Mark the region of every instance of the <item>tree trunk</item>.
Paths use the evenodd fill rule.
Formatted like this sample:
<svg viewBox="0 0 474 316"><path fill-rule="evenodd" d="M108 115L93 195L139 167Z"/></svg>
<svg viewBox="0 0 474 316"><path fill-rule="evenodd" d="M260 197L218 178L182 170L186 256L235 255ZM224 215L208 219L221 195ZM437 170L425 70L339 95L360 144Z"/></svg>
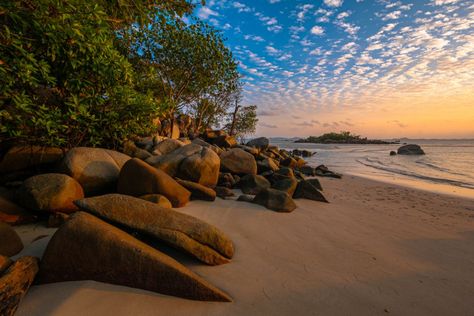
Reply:
<svg viewBox="0 0 474 316"><path fill-rule="evenodd" d="M26 293L34 279L39 269L38 265L39 259L33 257L27 256L19 259L8 268L5 273L0 279L0 315L5 316L13 316L15 313L21 300Z"/></svg>
<svg viewBox="0 0 474 316"><path fill-rule="evenodd" d="M235 135L235 128L237 116L238 112L240 108L240 105L238 105L238 101L235 102L235 108L232 117L232 121L229 133L231 136Z"/></svg>

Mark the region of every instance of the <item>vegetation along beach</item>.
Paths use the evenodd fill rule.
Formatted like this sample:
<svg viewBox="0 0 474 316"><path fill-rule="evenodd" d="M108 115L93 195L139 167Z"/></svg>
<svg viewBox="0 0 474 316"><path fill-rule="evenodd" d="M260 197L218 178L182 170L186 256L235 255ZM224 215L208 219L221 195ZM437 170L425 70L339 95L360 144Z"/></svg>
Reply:
<svg viewBox="0 0 474 316"><path fill-rule="evenodd" d="M356 0L263 0L259 1L129 0L0 0L0 315L431 315L474 315L474 270L474 3L460 0Z"/></svg>

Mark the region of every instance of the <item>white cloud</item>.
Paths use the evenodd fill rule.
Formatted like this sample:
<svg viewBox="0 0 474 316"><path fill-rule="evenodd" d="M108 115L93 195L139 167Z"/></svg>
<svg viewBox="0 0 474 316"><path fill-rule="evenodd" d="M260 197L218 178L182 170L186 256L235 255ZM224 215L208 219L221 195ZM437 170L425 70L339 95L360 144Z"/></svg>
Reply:
<svg viewBox="0 0 474 316"><path fill-rule="evenodd" d="M326 4L328 6L334 7L338 7L342 6L343 2L343 0L324 0L324 4Z"/></svg>
<svg viewBox="0 0 474 316"><path fill-rule="evenodd" d="M312 27L310 32L312 33L310 34L319 35L323 35L324 33L324 28L320 26L316 25Z"/></svg>
<svg viewBox="0 0 474 316"><path fill-rule="evenodd" d="M197 15L198 15L199 18L203 19L207 19L211 16L219 16L219 14L215 11L214 11L208 7L204 6L200 8Z"/></svg>
<svg viewBox="0 0 474 316"><path fill-rule="evenodd" d="M434 4L438 6L443 5L456 3L460 0L434 0Z"/></svg>

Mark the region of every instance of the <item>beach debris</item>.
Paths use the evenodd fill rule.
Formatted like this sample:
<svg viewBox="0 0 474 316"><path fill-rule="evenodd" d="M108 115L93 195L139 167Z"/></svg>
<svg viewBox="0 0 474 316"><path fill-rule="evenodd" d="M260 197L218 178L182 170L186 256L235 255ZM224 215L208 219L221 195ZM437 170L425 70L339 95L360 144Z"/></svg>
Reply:
<svg viewBox="0 0 474 316"><path fill-rule="evenodd" d="M189 201L191 193L182 186L166 173L164 171L154 168L138 158L133 158L126 162L120 172L117 188L117 192L123 194L139 197L140 196L148 194L162 194L172 203L173 207L182 207Z"/></svg>
<svg viewBox="0 0 474 316"><path fill-rule="evenodd" d="M84 198L84 193L82 188L78 181L68 175L55 173L46 173L33 176L24 181L18 192L18 201L26 208L33 211L46 212L56 212L69 213L77 211L77 207L73 203L74 200Z"/></svg>
<svg viewBox="0 0 474 316"><path fill-rule="evenodd" d="M34 279L38 271L38 264L39 260L35 257L25 256L10 264L9 266L0 277L0 315L5 316L13 316L15 313L22 299L28 290Z"/></svg>
<svg viewBox="0 0 474 316"><path fill-rule="evenodd" d="M212 189L195 182L178 179L177 178L177 182L185 188L191 192L191 199L195 200L214 201L216 198L216 194L215 190Z"/></svg>
<svg viewBox="0 0 474 316"><path fill-rule="evenodd" d="M246 194L256 195L256 194L265 189L270 188L271 185L269 181L264 177L260 175L257 175L249 174L242 177L239 182L239 186L243 193Z"/></svg>
<svg viewBox="0 0 474 316"><path fill-rule="evenodd" d="M309 182L305 180L300 180L293 195L294 200L295 199L302 198L311 200L315 201L324 202L328 203L328 201L320 191L314 186Z"/></svg>
<svg viewBox="0 0 474 316"><path fill-rule="evenodd" d="M20 238L15 230L9 225L0 221L0 255L11 257L19 253L23 248L23 244Z"/></svg>
<svg viewBox="0 0 474 316"><path fill-rule="evenodd" d="M80 183L86 196L106 193L115 191L120 170L125 163L130 157L122 153L108 149L84 147L75 147L69 151L64 158L61 165L60 171L72 177Z"/></svg>
<svg viewBox="0 0 474 316"><path fill-rule="evenodd" d="M409 145L405 145L398 148L397 153L400 155L425 155L425 153L422 148L418 145L414 144L407 144Z"/></svg>
<svg viewBox="0 0 474 316"><path fill-rule="evenodd" d="M296 205L291 197L285 192L278 190L269 188L261 191L255 196L252 202L263 206L271 210L279 212L292 212L296 207Z"/></svg>
<svg viewBox="0 0 474 316"><path fill-rule="evenodd" d="M225 293L209 283L172 258L136 239L130 235L92 215L82 212L76 212L69 221L59 228L52 238L44 254L37 279L39 283L49 283L80 280L91 280L132 287L195 300L214 301L231 301L230 297Z"/></svg>
<svg viewBox="0 0 474 316"><path fill-rule="evenodd" d="M158 194L147 194L139 197L139 198L156 204L159 206L166 208L172 208L172 204L171 203L164 195Z"/></svg>
<svg viewBox="0 0 474 316"><path fill-rule="evenodd" d="M256 161L253 155L239 148L234 148L223 152L220 156L221 162L221 171L239 175L252 174L254 175L257 174L257 166Z"/></svg>
<svg viewBox="0 0 474 316"><path fill-rule="evenodd" d="M210 265L229 263L234 253L234 247L232 241L219 229L197 218L169 209L163 208L153 203L129 196L117 194L109 194L101 196L83 199L75 202L81 209L114 224L118 224L168 244L189 254Z"/></svg>

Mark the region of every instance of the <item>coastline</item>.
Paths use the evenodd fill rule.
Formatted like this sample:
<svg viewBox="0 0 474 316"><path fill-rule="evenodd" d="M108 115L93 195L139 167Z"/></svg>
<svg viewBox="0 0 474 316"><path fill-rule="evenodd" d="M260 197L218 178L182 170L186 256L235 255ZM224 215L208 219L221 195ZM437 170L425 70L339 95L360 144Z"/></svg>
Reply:
<svg viewBox="0 0 474 316"><path fill-rule="evenodd" d="M319 178L324 188L324 193L331 203L327 204L306 200L295 200L298 208L290 214L275 213L255 204L217 199L214 203L195 201L178 211L203 219L227 232L235 242L236 254L232 263L211 268L176 252L169 252L192 270L233 296L234 303L196 302L124 287L89 281L59 283L32 287L20 306L17 315L128 315L133 314L152 315L289 315L327 314L334 315L377 315L390 314L444 315L449 314L466 315L473 312L470 301L474 292L473 268L474 256L474 202L470 199L419 190L345 174L342 179ZM25 226L16 229L24 240L33 240L35 235L52 234L37 227L29 229ZM41 253L49 238L43 238L26 247L22 253Z"/></svg>

